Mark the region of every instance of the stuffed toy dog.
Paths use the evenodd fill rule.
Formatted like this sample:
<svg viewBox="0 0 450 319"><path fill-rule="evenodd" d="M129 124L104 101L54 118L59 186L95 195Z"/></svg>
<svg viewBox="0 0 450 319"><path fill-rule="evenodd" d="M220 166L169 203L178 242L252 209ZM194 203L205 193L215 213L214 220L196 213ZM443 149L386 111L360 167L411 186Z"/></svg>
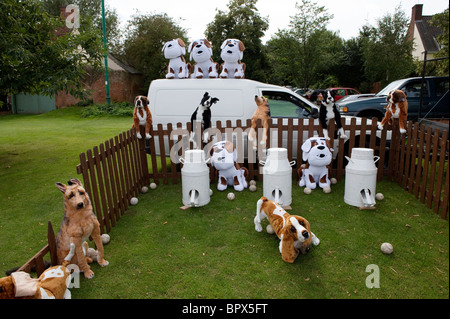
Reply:
<svg viewBox="0 0 450 319"><path fill-rule="evenodd" d="M382 121L378 125L378 127L381 131L387 122L392 124L392 118L399 118L399 125L401 134L406 133L405 124L407 118L408 112L408 104L405 93L401 90L393 90L388 93L387 100L388 104L386 108L386 112L384 117Z"/></svg>
<svg viewBox="0 0 450 319"><path fill-rule="evenodd" d="M309 222L301 216L288 214L281 206L265 197L261 197L257 202L257 208L256 215L254 219L255 229L258 233L262 231L261 221L266 217L269 221L270 225L266 228L269 233L275 233L278 237L280 239L279 248L283 260L292 264L300 253L305 254L310 250L311 244L316 246L319 245L320 241L311 231Z"/></svg>
<svg viewBox="0 0 450 319"><path fill-rule="evenodd" d="M251 128L248 137L249 141L253 141L256 137L256 131L255 129L259 118L262 122L263 126L263 135L261 141L261 145L265 145L267 140L267 131L269 126L270 112L268 101L268 99L263 96L259 97L260 96L255 96L255 100L257 107L252 117L251 122ZM253 149L257 149L256 143L253 143Z"/></svg>
<svg viewBox="0 0 450 319"><path fill-rule="evenodd" d="M211 106L219 101L219 99L210 97L208 92L205 92L203 97L199 105L196 109L191 116L191 136L190 141L194 142L194 148L197 148L195 134L195 129L196 129L195 125L197 120L201 121L202 128L204 131L203 142L207 143L209 136L206 130L211 127L211 109L210 111Z"/></svg>
<svg viewBox="0 0 450 319"><path fill-rule="evenodd" d="M210 163L218 172L218 182L217 189L221 191L225 190L229 186L233 186L236 191L241 191L245 188L247 188L247 183L246 178L248 175L248 171L245 167L241 168L237 162L237 152L232 142L226 141L222 141L214 144L210 150L211 159Z"/></svg>
<svg viewBox="0 0 450 319"><path fill-rule="evenodd" d="M71 259L75 253L75 245L71 243L69 254L66 256L62 265L51 267L47 269L36 279L31 277L29 273L21 271L14 272L9 276L0 278L0 299L71 299L71 294L68 288L71 281L71 275L69 269L65 267L69 265Z"/></svg>
<svg viewBox="0 0 450 319"><path fill-rule="evenodd" d="M192 71L191 78L201 79L202 78L218 78L218 71L219 67L218 63L214 62L212 58L212 52L211 43L206 39L198 39L193 42L189 45L188 52L190 55L190 59L195 61Z"/></svg>
<svg viewBox="0 0 450 319"><path fill-rule="evenodd" d="M93 261L85 256L88 248L86 240L90 237L92 237L98 250L98 264L102 267L108 266L109 262L104 259L104 251L100 231L100 224L93 210L92 203L86 191L79 180L75 178L71 178L67 185L60 183L56 183L57 188L63 193L65 210L64 215L56 240L57 255L58 263L62 263L71 248L71 244L75 244L75 253L71 262L77 265L86 278L90 279L95 276L88 263Z"/></svg>
<svg viewBox="0 0 450 319"><path fill-rule="evenodd" d="M186 52L185 44L182 39L178 38L173 40L166 42L162 50L166 59L169 59L168 72L166 75L166 79L182 79L189 78L190 68L190 64L186 63L184 56Z"/></svg>
<svg viewBox="0 0 450 319"><path fill-rule="evenodd" d="M299 184L300 188L305 186L310 189L315 189L318 184L326 193L330 188L330 183L329 174L331 169L330 165L332 161L332 155L333 149L330 149L329 142L326 138L318 137L312 137L305 141L302 146L302 159L308 163L302 165L298 170L298 174L300 178Z"/></svg>
<svg viewBox="0 0 450 319"><path fill-rule="evenodd" d="M149 102L147 97L143 96L136 96L134 103L135 106L133 116L133 123L132 127L136 128L136 134L138 139L141 139L142 137L140 133L140 126L145 126L146 139L150 139L151 135L149 134L152 123L152 116L148 106Z"/></svg>
<svg viewBox="0 0 450 319"><path fill-rule="evenodd" d="M310 102L315 102L320 100L319 119L322 126L323 132L326 139L329 139L328 132L328 124L331 119L334 119L337 127L340 138L346 139L347 137L344 132L341 121L341 116L339 111L335 103L334 96L335 98L336 91L326 90L315 90L310 97Z"/></svg>
<svg viewBox="0 0 450 319"><path fill-rule="evenodd" d="M243 57L243 52L245 49L244 45L241 40L235 39L226 39L221 46L221 57L224 62L221 66L220 78L235 78L237 79L244 78L245 70L245 63L242 63L241 61Z"/></svg>

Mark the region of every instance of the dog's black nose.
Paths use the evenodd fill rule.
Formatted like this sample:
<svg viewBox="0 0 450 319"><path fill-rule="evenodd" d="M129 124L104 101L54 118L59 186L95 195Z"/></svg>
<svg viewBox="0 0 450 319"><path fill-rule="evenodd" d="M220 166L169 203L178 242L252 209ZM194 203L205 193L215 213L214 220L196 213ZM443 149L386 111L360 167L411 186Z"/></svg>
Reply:
<svg viewBox="0 0 450 319"><path fill-rule="evenodd" d="M325 146L321 146L323 145L316 147L320 150L326 149L325 148Z"/></svg>
<svg viewBox="0 0 450 319"><path fill-rule="evenodd" d="M83 202L81 202L77 204L78 209L79 208L83 208L84 205Z"/></svg>
<svg viewBox="0 0 450 319"><path fill-rule="evenodd" d="M197 44L196 46L197 48L201 47L201 44Z"/></svg>
<svg viewBox="0 0 450 319"><path fill-rule="evenodd" d="M227 45L230 47L234 47L234 44L231 43Z"/></svg>
<svg viewBox="0 0 450 319"><path fill-rule="evenodd" d="M309 238L309 234L308 231L304 230L302 233L302 234L305 239Z"/></svg>

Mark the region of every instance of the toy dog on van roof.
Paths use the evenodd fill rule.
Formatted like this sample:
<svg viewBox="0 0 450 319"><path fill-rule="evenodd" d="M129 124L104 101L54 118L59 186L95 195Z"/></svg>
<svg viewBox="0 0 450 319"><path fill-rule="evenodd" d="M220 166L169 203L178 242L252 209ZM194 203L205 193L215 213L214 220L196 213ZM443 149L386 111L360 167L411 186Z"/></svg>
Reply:
<svg viewBox="0 0 450 319"><path fill-rule="evenodd" d="M210 42L206 39L199 39L194 41L190 44L188 49L188 53L190 53L190 61L194 60L196 62L193 67L191 78L201 79L202 78L218 78L218 71L219 67L218 63L214 62L212 58L212 47Z"/></svg>
<svg viewBox="0 0 450 319"><path fill-rule="evenodd" d="M231 78L240 79L245 77L245 63L241 62L245 48L244 44L240 40L236 39L227 39L222 43L221 48L221 57L224 62L221 66L222 71L219 78Z"/></svg>
<svg viewBox="0 0 450 319"><path fill-rule="evenodd" d="M190 64L186 63L184 56L186 52L185 44L183 40L179 38L166 42L162 50L166 59L169 59L168 72L166 75L166 79L182 79L189 78L190 68Z"/></svg>

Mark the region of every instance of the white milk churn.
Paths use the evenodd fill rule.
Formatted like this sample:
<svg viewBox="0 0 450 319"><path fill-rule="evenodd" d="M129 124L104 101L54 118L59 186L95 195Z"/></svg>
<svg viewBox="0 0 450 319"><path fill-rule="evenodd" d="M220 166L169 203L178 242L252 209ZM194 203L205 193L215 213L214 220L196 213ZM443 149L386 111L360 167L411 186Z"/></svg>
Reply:
<svg viewBox="0 0 450 319"><path fill-rule="evenodd" d="M205 154L203 150L186 150L184 159L180 157L180 161L183 165L181 170L182 182L182 201L184 205L192 207L198 207L206 205L210 202L210 188L209 169L207 165L209 159L205 161Z"/></svg>
<svg viewBox="0 0 450 319"><path fill-rule="evenodd" d="M344 202L350 205L360 207L371 207L375 205L375 197L377 174L377 168L375 164L379 159L379 157L374 155L374 150L369 148L353 148L351 154L351 158L345 157L349 161L346 167L345 182L345 187Z"/></svg>
<svg viewBox="0 0 450 319"><path fill-rule="evenodd" d="M287 156L287 149L283 148L269 148L267 151L266 161L262 161L258 162L263 166L263 196L277 203L281 206L287 206L291 204L292 200L292 167L295 163L295 161L289 162Z"/></svg>

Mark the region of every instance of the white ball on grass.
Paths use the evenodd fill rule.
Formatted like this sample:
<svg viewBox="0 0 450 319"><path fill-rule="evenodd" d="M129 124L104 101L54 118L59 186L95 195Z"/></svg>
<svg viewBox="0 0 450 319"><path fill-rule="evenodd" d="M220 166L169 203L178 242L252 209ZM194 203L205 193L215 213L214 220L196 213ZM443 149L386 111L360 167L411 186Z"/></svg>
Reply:
<svg viewBox="0 0 450 319"><path fill-rule="evenodd" d="M331 178L330 181L332 185L333 183L333 185L337 183L337 179L335 178Z"/></svg>
<svg viewBox="0 0 450 319"><path fill-rule="evenodd" d="M143 186L141 189L142 194L143 193L147 193L148 191L148 187L147 186Z"/></svg>
<svg viewBox="0 0 450 319"><path fill-rule="evenodd" d="M312 190L310 188L306 187L304 189L304 193L308 195L312 193Z"/></svg>
<svg viewBox="0 0 450 319"><path fill-rule="evenodd" d="M230 193L227 194L227 199L230 200L234 200L235 198L235 194L230 192Z"/></svg>
<svg viewBox="0 0 450 319"><path fill-rule="evenodd" d="M376 200L380 201L384 199L384 195L381 193L377 193L375 196Z"/></svg>
<svg viewBox="0 0 450 319"><path fill-rule="evenodd" d="M256 185L256 181L255 180L251 180L249 183L249 185Z"/></svg>
<svg viewBox="0 0 450 319"><path fill-rule="evenodd" d="M130 200L130 204L133 205L137 205L138 203L138 199L136 197L132 197Z"/></svg>
<svg viewBox="0 0 450 319"><path fill-rule="evenodd" d="M152 183L151 182L150 187L153 191L154 188L155 190L157 186L156 183Z"/></svg>
<svg viewBox="0 0 450 319"><path fill-rule="evenodd" d="M257 190L256 185L250 185L249 188L250 191L255 192Z"/></svg>
<svg viewBox="0 0 450 319"><path fill-rule="evenodd" d="M331 188L329 186L325 186L323 189L323 192L327 194L331 192Z"/></svg>
<svg viewBox="0 0 450 319"><path fill-rule="evenodd" d="M389 243L385 242L386 243L382 243L381 247L381 251L385 254L392 254L393 250L393 246Z"/></svg>
<svg viewBox="0 0 450 319"><path fill-rule="evenodd" d="M110 239L110 236L107 234L102 234L101 237L102 243L105 244L109 243Z"/></svg>
<svg viewBox="0 0 450 319"><path fill-rule="evenodd" d="M274 231L271 225L269 223L266 228L267 233L269 234L273 234L274 232Z"/></svg>
<svg viewBox="0 0 450 319"><path fill-rule="evenodd" d="M211 197L213 194L213 193L212 189L209 189L209 193Z"/></svg>

